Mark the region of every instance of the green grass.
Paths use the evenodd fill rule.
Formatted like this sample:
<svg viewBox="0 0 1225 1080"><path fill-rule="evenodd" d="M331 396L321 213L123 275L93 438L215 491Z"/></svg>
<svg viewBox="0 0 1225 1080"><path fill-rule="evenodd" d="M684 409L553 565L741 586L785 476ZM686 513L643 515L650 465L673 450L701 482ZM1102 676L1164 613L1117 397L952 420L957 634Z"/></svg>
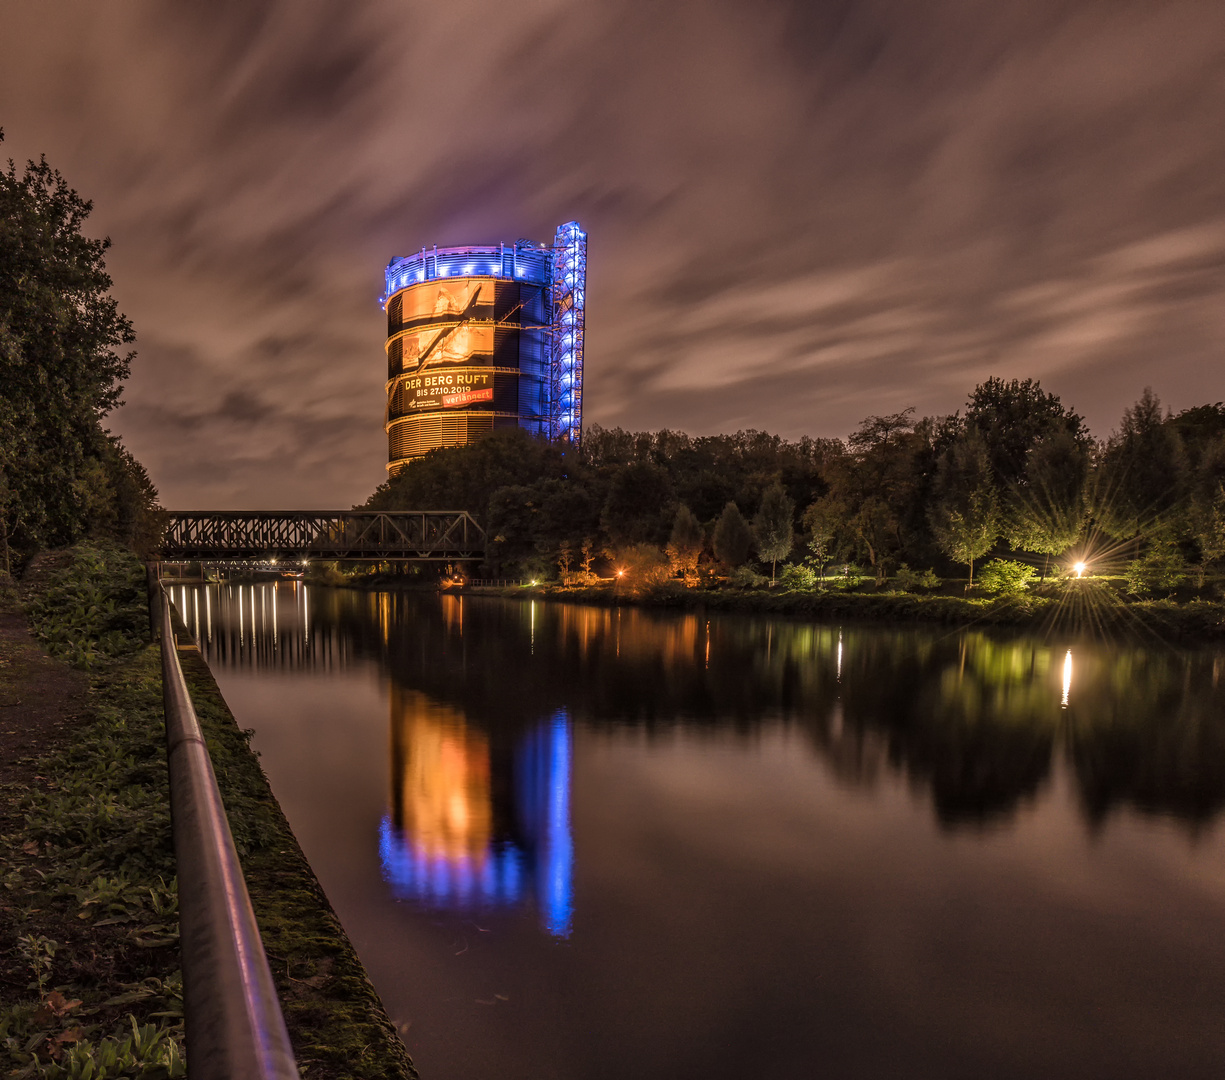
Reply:
<svg viewBox="0 0 1225 1080"><path fill-rule="evenodd" d="M248 743L250 732L239 730L207 668L194 651L182 655L185 675L206 739L284 1011L299 1063L309 1076L371 1078L409 1078L417 1075L363 968L308 865Z"/></svg>
<svg viewBox="0 0 1225 1080"><path fill-rule="evenodd" d="M177 897L162 735L159 665L155 651L147 648L98 672L90 691L90 718L73 730L70 744L35 761L30 782L7 785L1 875L5 892L4 937L14 939L20 963L10 974L29 981L8 981L0 1016L0 1043L10 1075L36 1077L171 1077L185 1075L177 923Z"/></svg>
<svg viewBox="0 0 1225 1080"><path fill-rule="evenodd" d="M49 651L89 674L88 713L40 757L21 763L20 779L4 786L0 826L0 945L12 959L0 978L0 1062L11 1077L158 1080L185 1075L176 878L170 828L159 649L142 641L147 619L143 566L125 551L86 545L37 586L26 602L32 630ZM415 1078L411 1062L285 821L244 732L239 728L197 653L184 652L185 673L204 731L302 1074L312 1078ZM16 667L0 675L17 678Z"/></svg>

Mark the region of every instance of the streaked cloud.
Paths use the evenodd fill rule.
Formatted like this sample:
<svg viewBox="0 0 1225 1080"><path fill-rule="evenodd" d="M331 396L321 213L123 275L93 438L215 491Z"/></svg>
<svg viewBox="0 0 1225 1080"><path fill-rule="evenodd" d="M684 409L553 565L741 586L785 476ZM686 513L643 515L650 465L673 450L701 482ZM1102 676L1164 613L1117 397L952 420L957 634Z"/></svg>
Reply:
<svg viewBox="0 0 1225 1080"><path fill-rule="evenodd" d="M985 376L1038 377L1105 433L1147 384L1175 408L1225 398L1225 140L1225 8L1213 0L987 5L951 0L915 6L877 0L707 5L700 20L687 5L554 3L344 4L286 0L260 4L8 5L0 16L0 118L7 152L18 159L44 152L96 206L92 227L111 236L116 295L137 326L139 357L116 427L149 468L169 505L344 505L363 498L384 476L381 271L388 258L428 245L550 237L555 224L577 216L591 232L586 419L602 423L708 432L750 426L788 434L845 435L863 416L915 405L921 412L950 413Z"/></svg>

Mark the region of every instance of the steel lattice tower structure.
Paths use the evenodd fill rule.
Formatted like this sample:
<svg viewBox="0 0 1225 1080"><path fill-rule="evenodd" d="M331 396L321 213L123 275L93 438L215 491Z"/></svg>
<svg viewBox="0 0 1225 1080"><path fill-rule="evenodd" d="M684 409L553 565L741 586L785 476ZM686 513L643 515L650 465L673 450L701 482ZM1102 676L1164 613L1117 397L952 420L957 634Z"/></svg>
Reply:
<svg viewBox="0 0 1225 1080"><path fill-rule="evenodd" d="M559 227L556 232L552 252L550 352L549 437L555 440L567 439L577 444L581 438L587 248L587 235L575 220Z"/></svg>

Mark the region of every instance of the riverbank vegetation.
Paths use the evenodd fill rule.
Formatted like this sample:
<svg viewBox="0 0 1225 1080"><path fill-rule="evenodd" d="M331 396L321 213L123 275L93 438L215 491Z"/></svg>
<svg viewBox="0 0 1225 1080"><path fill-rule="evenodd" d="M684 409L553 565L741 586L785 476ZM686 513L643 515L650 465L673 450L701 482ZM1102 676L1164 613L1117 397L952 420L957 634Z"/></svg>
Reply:
<svg viewBox="0 0 1225 1080"><path fill-rule="evenodd" d="M675 432L634 433L591 427L578 450L536 442L513 430L470 445L432 452L381 487L365 505L378 510L429 506L468 509L487 530L490 544L480 576L580 584L616 578L625 593L676 583L744 589L767 584L790 593L877 592L1005 598L1027 595L1040 606L1044 588L1090 578L1113 604L1169 599L1219 602L1225 545L1225 406L1218 402L1171 414L1147 388L1107 439L1093 438L1080 415L1034 381L991 379L972 390L964 409L950 416L915 418L913 410L866 418L848 438L786 440L759 431L697 438Z"/></svg>
<svg viewBox="0 0 1225 1080"><path fill-rule="evenodd" d="M150 543L157 495L143 467L104 426L105 415L118 404L133 354L123 350L134 341L134 330L109 293L111 282L103 259L111 241L86 237L81 231L92 208L45 160L29 162L20 174L12 162L0 172L0 575L19 571L38 550L69 545L85 537L110 538L139 548Z"/></svg>
<svg viewBox="0 0 1225 1080"><path fill-rule="evenodd" d="M9 1075L57 1078L101 1074L108 1076L185 1076L182 1040L182 990L177 947L177 896L168 807L159 665L155 650L113 624L140 613L125 595L144 573L131 555L89 549L80 561L50 572L27 598L31 628L60 660L48 659L26 632L12 592L6 605L0 678L6 757L0 813L4 855L0 947L11 961L4 966L0 1038ZM83 608L65 601L85 588L97 589L96 601ZM29 707L45 694L51 709Z"/></svg>
<svg viewBox="0 0 1225 1080"><path fill-rule="evenodd" d="M34 1077L169 1077L185 1075L176 878L170 832L159 651L148 643L143 567L133 554L114 547L87 545L29 567L23 613L15 590L7 589L0 643L0 735L5 751L0 804L4 857L0 872L0 947L11 960L0 973L0 1045L9 1074ZM279 809L254 755L197 654L183 654L184 669L207 742L303 1075L325 1077L412 1077L416 1073Z"/></svg>
<svg viewBox="0 0 1225 1080"><path fill-rule="evenodd" d="M143 468L103 425L128 373L134 331L113 300L103 258L110 241L89 239L81 231L91 209L44 160L0 171L0 829L3 838L0 886L0 1056L7 1075L59 1079L185 1076L175 863L170 833L159 651L149 642L145 571L138 557L157 544L157 494ZM412 1077L412 1064L290 831L253 753L198 656L187 655L183 665L213 762L302 1073L312 1077Z"/></svg>

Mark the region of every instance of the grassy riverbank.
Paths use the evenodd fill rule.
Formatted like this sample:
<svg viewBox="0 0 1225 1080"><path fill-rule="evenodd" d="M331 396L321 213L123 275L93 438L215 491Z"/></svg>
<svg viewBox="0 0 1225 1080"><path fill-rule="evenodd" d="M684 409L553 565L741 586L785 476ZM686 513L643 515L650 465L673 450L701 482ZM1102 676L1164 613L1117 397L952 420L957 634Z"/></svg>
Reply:
<svg viewBox="0 0 1225 1080"><path fill-rule="evenodd" d="M0 600L0 827L5 855L0 871L0 947L11 960L0 973L0 1044L7 1073L32 1077L169 1077L185 1075L175 870L170 834L158 649L145 644L144 570L133 557L114 550L81 547L52 566L35 564L22 597L9 588ZM284 819L251 749L198 655L189 647L180 656L209 746L302 1073L310 1077L415 1077L411 1063Z"/></svg>
<svg viewBox="0 0 1225 1080"><path fill-rule="evenodd" d="M688 588L678 582L639 590L605 581L595 585L563 585L551 583L505 587L466 587L455 592L602 605L628 604L648 607L771 615L819 620L936 624L946 626L993 626L1101 637L1139 637L1187 643L1225 639L1225 602L1199 598L1134 600L1121 592L1114 581L1088 579L1067 581L1011 596L928 594L895 590L863 591L839 589L811 590L758 587ZM390 575L365 574L348 578L337 575L325 583L364 589L422 589L414 579Z"/></svg>
<svg viewBox="0 0 1225 1080"><path fill-rule="evenodd" d="M671 586L635 591L602 584L591 587L543 584L503 589L463 589L470 594L514 596L602 605L625 604L695 611L722 611L803 618L827 622L933 623L942 626L982 626L1013 627L1041 633L1059 632L1097 638L1142 637L1189 643L1225 639L1225 603L1211 600L1124 600L1113 590L1077 584L1054 595L986 596L917 595L912 593L854 593L850 591L807 591L776 589L689 589ZM394 588L393 579L381 588Z"/></svg>

